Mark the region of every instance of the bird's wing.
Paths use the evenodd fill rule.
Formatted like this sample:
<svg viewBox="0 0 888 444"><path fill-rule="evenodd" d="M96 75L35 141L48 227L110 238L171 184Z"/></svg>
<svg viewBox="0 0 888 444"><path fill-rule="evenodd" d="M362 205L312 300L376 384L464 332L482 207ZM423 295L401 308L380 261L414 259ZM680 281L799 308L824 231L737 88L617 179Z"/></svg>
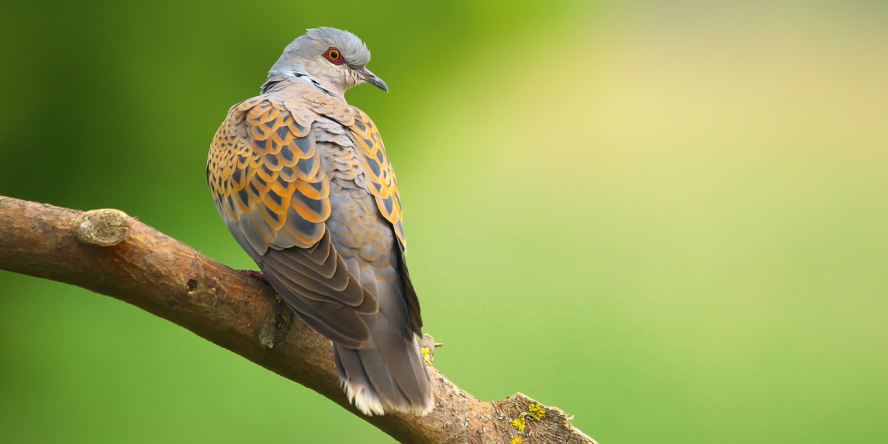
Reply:
<svg viewBox="0 0 888 444"><path fill-rule="evenodd" d="M312 102L308 104L315 112L338 122L347 129L349 138L353 141L358 159L361 165L368 190L374 197L381 214L392 224L402 249L406 249L406 239L403 226L399 190L394 170L386 154L383 142L376 126L366 113L356 107L344 105L340 102L329 101L322 103Z"/></svg>
<svg viewBox="0 0 888 444"><path fill-rule="evenodd" d="M414 334L420 334L421 320L418 301L412 287L404 260L402 245L390 220L395 207L390 208L386 218L383 213L385 199L378 195L385 187L373 184L392 176L389 165L386 174L374 173L368 166L367 153L377 153L372 158L387 164L378 134L374 132L362 134L376 150L366 146L358 148L355 131L366 131L373 124L361 122L361 113L354 111L350 125L328 118L317 120L313 129L331 180L332 213L326 224L336 249L342 256L350 270L360 277L362 286L378 298L379 313L362 316L371 331L371 341L364 347L358 350L334 344L334 354L340 379L351 401L365 413L381 413L386 410L406 411L413 409L422 412L430 410L433 404L432 388ZM389 193L388 202L396 202ZM386 188L395 186L390 181Z"/></svg>
<svg viewBox="0 0 888 444"><path fill-rule="evenodd" d="M228 221L239 222L252 250L261 257L270 245L281 247L298 246L306 249L317 243L324 234L324 222L330 215L329 184L316 147L310 121L295 119L282 105L271 99L260 96L234 106L214 137L207 166L208 184L224 218Z"/></svg>
<svg viewBox="0 0 888 444"><path fill-rule="evenodd" d="M354 142L357 149L359 160L364 170L365 177L369 190L374 197L381 214L392 224L401 245L402 249L406 249L406 238L404 233L399 190L393 167L387 157L383 143L377 128L371 119L362 111L355 107L351 107L355 112L354 123L348 126L350 136Z"/></svg>
<svg viewBox="0 0 888 444"><path fill-rule="evenodd" d="M207 165L207 179L219 212L231 232L241 245L260 266L279 294L314 328L332 340L349 347L359 348L368 342L371 334L359 315L378 311L378 301L361 287L358 279L349 272L343 260L333 247L324 223L330 215L329 184L315 141L311 123L319 116L304 102L287 101L273 95L262 95L234 106L214 137Z"/></svg>
<svg viewBox="0 0 888 444"><path fill-rule="evenodd" d="M422 324L419 302L410 278L404 255L406 248L406 237L404 232L399 191L393 167L387 157L383 143L376 126L366 113L353 106L344 106L341 102L329 101L311 101L307 104L315 112L338 122L346 128L349 137L352 141L361 166L368 191L373 195L380 213L391 223L399 242L399 270L404 290L404 296L408 309L411 330L420 336Z"/></svg>
<svg viewBox="0 0 888 444"><path fill-rule="evenodd" d="M400 196L398 186L393 167L386 154L383 142L376 126L366 113L355 107L349 107L354 112L353 123L347 126L350 137L354 143L364 174L368 189L375 199L378 208L383 217L391 223L399 242L398 254L399 273L402 280L405 299L413 332L421 336L422 323L418 298L412 284L404 255L406 248L406 237L404 232Z"/></svg>

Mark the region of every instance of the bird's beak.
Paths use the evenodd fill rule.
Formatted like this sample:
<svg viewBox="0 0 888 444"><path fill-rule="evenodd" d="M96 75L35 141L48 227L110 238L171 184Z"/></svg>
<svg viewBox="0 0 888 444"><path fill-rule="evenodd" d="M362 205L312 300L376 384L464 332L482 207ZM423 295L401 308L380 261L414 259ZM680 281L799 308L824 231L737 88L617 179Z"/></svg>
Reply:
<svg viewBox="0 0 888 444"><path fill-rule="evenodd" d="M388 89L386 83L371 72L365 68L355 69L355 71L362 75L364 80L368 83L373 85L386 92L388 92Z"/></svg>

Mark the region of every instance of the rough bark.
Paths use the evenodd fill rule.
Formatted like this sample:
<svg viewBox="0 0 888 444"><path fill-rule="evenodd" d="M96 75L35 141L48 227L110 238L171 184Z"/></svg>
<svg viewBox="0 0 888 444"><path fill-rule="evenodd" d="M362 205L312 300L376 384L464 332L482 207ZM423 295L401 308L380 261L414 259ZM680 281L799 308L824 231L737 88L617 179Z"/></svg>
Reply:
<svg viewBox="0 0 888 444"><path fill-rule="evenodd" d="M403 443L596 443L570 424L572 417L556 407L544 406L520 393L503 400L492 402L480 401L457 387L430 365L429 371L435 385L436 407L430 415L392 414L370 417L362 415L348 401L340 388L329 342L301 321L279 300L269 285L209 259L190 247L116 210L96 210L84 212L0 196L0 269L71 284L124 301L177 324L200 336L280 375L314 390ZM426 334L421 344L432 362L434 349L433 339Z"/></svg>

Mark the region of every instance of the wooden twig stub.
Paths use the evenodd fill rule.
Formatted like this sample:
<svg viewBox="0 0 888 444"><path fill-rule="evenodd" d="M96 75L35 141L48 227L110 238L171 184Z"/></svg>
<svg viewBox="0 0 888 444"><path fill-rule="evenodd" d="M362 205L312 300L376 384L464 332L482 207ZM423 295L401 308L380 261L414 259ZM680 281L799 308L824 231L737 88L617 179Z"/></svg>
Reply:
<svg viewBox="0 0 888 444"><path fill-rule="evenodd" d="M127 221L128 216L124 212L114 209L98 209L85 212L77 219L74 235L82 242L107 247L116 245L124 241L127 237L129 229Z"/></svg>

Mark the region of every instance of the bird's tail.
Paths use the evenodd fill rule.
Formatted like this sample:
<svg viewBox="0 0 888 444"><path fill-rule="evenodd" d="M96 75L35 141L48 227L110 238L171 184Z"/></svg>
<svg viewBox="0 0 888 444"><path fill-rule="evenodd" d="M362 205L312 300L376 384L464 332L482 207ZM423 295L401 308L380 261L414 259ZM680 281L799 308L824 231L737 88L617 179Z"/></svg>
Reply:
<svg viewBox="0 0 888 444"><path fill-rule="evenodd" d="M358 350L345 347L334 343L334 354L340 381L350 401L366 415L381 415L388 411L408 412L413 411L423 415L431 411L434 405L434 398L431 380L423 361L417 341L412 335L406 337L380 312L375 314L363 316L371 330L371 339L365 347Z"/></svg>

